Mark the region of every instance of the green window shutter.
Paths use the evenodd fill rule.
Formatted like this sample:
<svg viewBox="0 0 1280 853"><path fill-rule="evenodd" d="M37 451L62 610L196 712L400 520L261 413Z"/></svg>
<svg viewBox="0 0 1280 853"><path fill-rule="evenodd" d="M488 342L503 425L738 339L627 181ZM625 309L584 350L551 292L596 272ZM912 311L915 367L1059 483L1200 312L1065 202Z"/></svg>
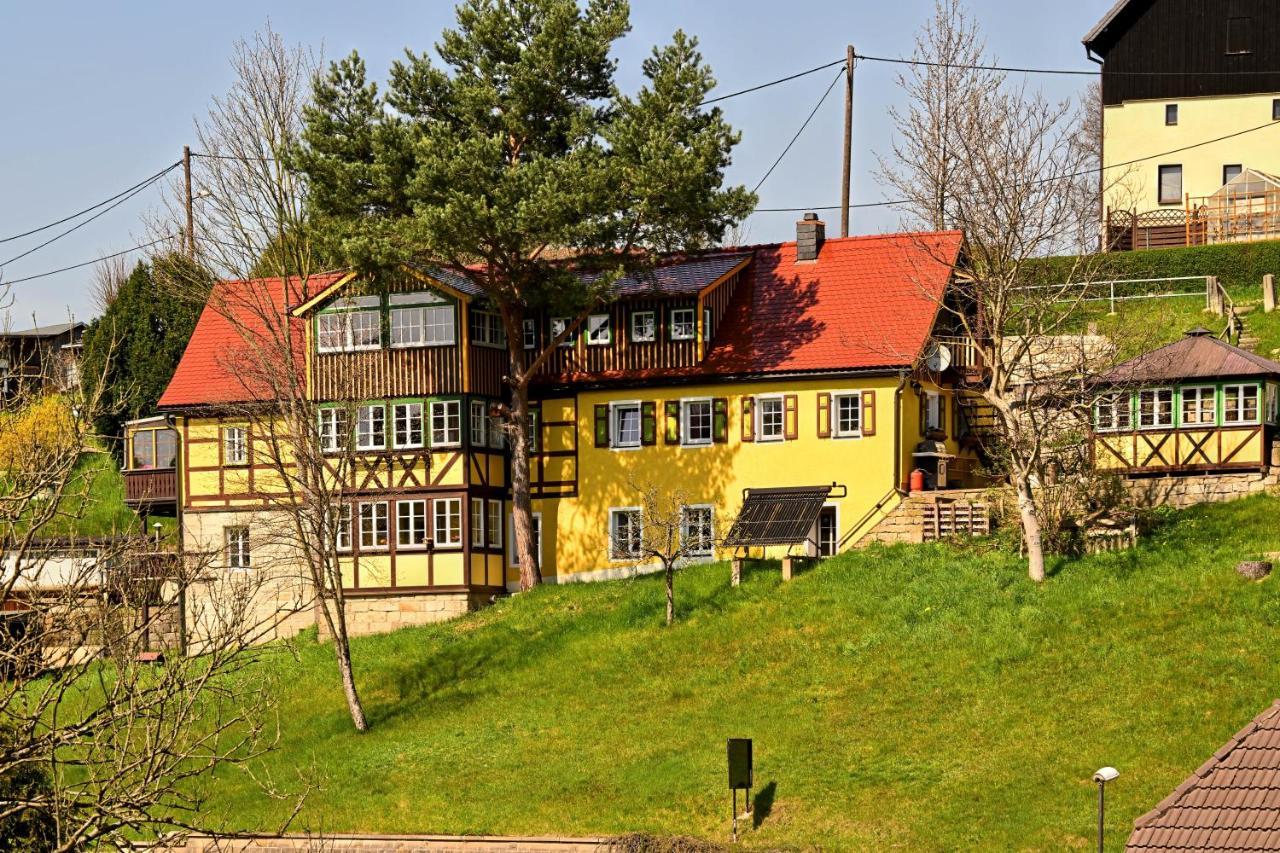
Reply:
<svg viewBox="0 0 1280 853"><path fill-rule="evenodd" d="M713 443L726 443L728 439L728 398L714 398L713 403Z"/></svg>
<svg viewBox="0 0 1280 853"><path fill-rule="evenodd" d="M743 442L754 442L755 401L755 397L745 396L741 400L741 410L742 414L741 427L741 438Z"/></svg>
<svg viewBox="0 0 1280 853"><path fill-rule="evenodd" d="M643 446L652 446L656 444L657 440L656 409L656 404L652 401L641 402L642 428L642 435L641 442Z"/></svg>
<svg viewBox="0 0 1280 853"><path fill-rule="evenodd" d="M599 448L605 448L609 447L609 406L607 405L595 405L595 412L594 429L595 437L595 446Z"/></svg>
<svg viewBox="0 0 1280 853"><path fill-rule="evenodd" d="M664 405L664 440L666 444L680 444L680 406L679 401L666 401Z"/></svg>

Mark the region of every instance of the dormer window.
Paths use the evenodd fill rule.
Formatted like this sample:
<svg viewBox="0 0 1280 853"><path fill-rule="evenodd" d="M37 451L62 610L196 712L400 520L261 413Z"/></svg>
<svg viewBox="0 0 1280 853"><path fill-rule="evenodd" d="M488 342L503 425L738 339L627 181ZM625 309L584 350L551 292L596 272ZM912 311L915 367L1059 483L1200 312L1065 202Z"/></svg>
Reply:
<svg viewBox="0 0 1280 853"><path fill-rule="evenodd" d="M696 310L692 308L671 309L670 318L671 322L670 329L670 339L674 341L693 340L696 336Z"/></svg>
<svg viewBox="0 0 1280 853"><path fill-rule="evenodd" d="M391 347L396 348L455 345L456 341L454 305L435 293L429 292L393 294L389 300L391 306L390 317Z"/></svg>
<svg viewBox="0 0 1280 853"><path fill-rule="evenodd" d="M631 340L636 343L653 342L656 338L656 315L654 311L636 311L631 314Z"/></svg>
<svg viewBox="0 0 1280 853"><path fill-rule="evenodd" d="M317 316L316 333L316 344L318 352L331 352L378 349L381 345L381 314L379 296L367 296L344 300L335 304L333 308Z"/></svg>
<svg viewBox="0 0 1280 853"><path fill-rule="evenodd" d="M612 334L611 317L607 315L590 315L587 320L587 346L602 346L609 345L612 341Z"/></svg>

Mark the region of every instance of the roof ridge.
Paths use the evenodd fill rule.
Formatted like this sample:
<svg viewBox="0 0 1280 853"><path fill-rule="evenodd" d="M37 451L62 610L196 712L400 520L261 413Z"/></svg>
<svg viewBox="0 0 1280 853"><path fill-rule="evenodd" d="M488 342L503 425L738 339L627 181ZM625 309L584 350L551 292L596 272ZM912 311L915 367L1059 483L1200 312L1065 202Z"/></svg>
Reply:
<svg viewBox="0 0 1280 853"><path fill-rule="evenodd" d="M1199 786L1204 779L1233 752L1238 748L1245 739L1257 731L1264 722L1280 713L1280 699L1275 699L1271 705L1252 719L1232 737L1173 791L1148 812L1135 819L1134 824L1135 830L1142 829L1153 820L1165 814L1192 790Z"/></svg>

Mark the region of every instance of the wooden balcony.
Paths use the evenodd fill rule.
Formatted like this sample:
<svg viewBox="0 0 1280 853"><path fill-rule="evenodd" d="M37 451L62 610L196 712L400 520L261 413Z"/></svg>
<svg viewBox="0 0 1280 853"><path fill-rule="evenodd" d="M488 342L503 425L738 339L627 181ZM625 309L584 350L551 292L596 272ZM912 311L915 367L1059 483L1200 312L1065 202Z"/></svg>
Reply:
<svg viewBox="0 0 1280 853"><path fill-rule="evenodd" d="M123 471L125 487L125 503L132 508L142 510L158 510L176 508L178 497L176 468L162 468L160 469L140 469Z"/></svg>
<svg viewBox="0 0 1280 853"><path fill-rule="evenodd" d="M1267 467L1269 459L1266 431L1261 424L1218 428L1150 429L1134 431L1096 433L1093 440L1094 465L1098 470L1129 474L1182 473L1239 470L1261 470Z"/></svg>

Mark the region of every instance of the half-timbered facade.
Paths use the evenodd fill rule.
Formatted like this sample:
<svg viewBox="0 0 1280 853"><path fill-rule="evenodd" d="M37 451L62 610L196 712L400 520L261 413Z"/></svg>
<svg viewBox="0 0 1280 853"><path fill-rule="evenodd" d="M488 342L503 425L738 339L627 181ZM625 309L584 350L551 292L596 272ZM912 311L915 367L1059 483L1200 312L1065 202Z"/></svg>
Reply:
<svg viewBox="0 0 1280 853"><path fill-rule="evenodd" d="M962 242L960 234L911 234L824 240L820 221L800 222L809 240L670 258L648 274L623 279L543 363L531 386L532 488L541 573L552 582L622 576L643 570L626 544L628 526L637 523L636 488L649 484L687 497L687 534L704 542L707 559L727 554L718 546L747 488L844 485L815 522L808 550L827 555L852 546L897 504L923 442L935 457L972 459L951 371L930 374L923 357L933 342ZM410 613L379 628L458 612L506 590L518 577L512 544L508 451L495 412L504 399L508 344L502 325L471 282L440 269L407 268L381 281L339 274L310 282L305 292L289 294L280 282L239 282L219 286L275 292L280 323L294 324L320 449L355 460L343 472L337 549L350 557L343 574L347 597L370 612ZM179 479L187 548L224 549L228 567L252 569L260 563L254 530L280 488L263 436L235 416L233 403L263 393L234 363L239 332L226 311L207 308L160 407L173 415L180 434ZM546 312L526 319L519 345L531 358L573 321Z"/></svg>

